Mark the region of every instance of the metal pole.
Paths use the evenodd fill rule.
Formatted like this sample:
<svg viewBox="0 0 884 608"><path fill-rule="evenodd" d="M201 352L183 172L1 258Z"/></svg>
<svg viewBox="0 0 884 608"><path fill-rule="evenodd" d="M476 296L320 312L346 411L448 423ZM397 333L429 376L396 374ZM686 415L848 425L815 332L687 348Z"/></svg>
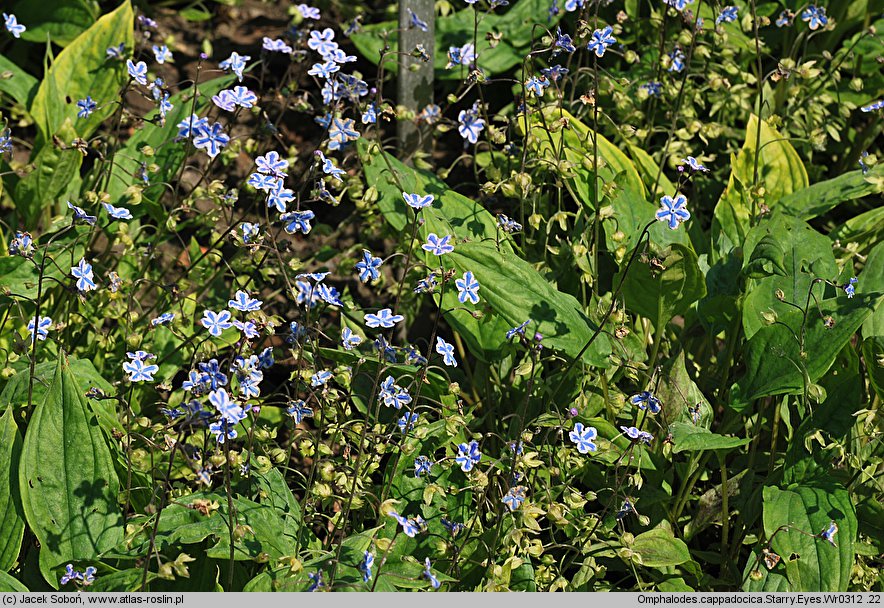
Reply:
<svg viewBox="0 0 884 608"><path fill-rule="evenodd" d="M399 24L400 28L398 49L401 54L398 62L399 70L397 82L397 103L417 115L422 109L433 101L433 73L435 17L435 0L399 0ZM425 128L422 134L415 121L402 120L397 123L397 130L400 158L409 159L418 149L429 150L431 141ZM431 61L424 61L419 57L412 56L416 45L422 45ZM412 13L428 27L426 32L413 24Z"/></svg>

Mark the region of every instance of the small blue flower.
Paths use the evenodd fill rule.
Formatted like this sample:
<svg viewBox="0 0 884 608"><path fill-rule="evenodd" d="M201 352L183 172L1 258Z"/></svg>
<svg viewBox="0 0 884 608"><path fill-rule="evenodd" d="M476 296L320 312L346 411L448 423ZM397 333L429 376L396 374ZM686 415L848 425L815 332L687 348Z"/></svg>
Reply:
<svg viewBox="0 0 884 608"><path fill-rule="evenodd" d="M413 412L404 414L397 422L397 425L401 432L405 433L412 429L415 425L419 419L419 415L415 412Z"/></svg>
<svg viewBox="0 0 884 608"><path fill-rule="evenodd" d="M273 150L264 155L259 156L254 160L258 171L262 173L281 178L287 176L287 169L290 163L277 152Z"/></svg>
<svg viewBox="0 0 884 608"><path fill-rule="evenodd" d="M522 225L503 214L499 214L497 218L500 229L509 234L511 234L522 230Z"/></svg>
<svg viewBox="0 0 884 608"><path fill-rule="evenodd" d="M175 318L175 314L171 312L166 312L151 320L151 325L155 327L162 325L166 325L172 322Z"/></svg>
<svg viewBox="0 0 884 608"><path fill-rule="evenodd" d="M580 422L576 422L573 429L569 434L569 439L577 445L578 450L581 454L585 454L597 451L597 446L594 442L597 436L597 430L593 427L586 427Z"/></svg>
<svg viewBox="0 0 884 608"><path fill-rule="evenodd" d="M678 194L675 199L667 195L664 196L660 199L661 207L656 213L657 220L667 222L670 229L675 230L679 227L680 223L690 220L691 214L686 208L687 199L684 195Z"/></svg>
<svg viewBox="0 0 884 608"><path fill-rule="evenodd" d="M206 309L201 320L201 324L207 329L212 336L216 337L220 337L224 330L234 327L231 319L232 315L229 311L225 310L218 312Z"/></svg>
<svg viewBox="0 0 884 608"><path fill-rule="evenodd" d="M424 32L428 32L428 24L424 21L419 18L410 8L408 8L409 20L409 29L413 28L417 28Z"/></svg>
<svg viewBox="0 0 884 608"><path fill-rule="evenodd" d="M66 585L69 581L75 581L81 579L83 575L79 572L74 570L72 564L67 564L65 568L65 574L61 577L59 581L60 585Z"/></svg>
<svg viewBox="0 0 884 608"><path fill-rule="evenodd" d="M301 232L306 235L310 232L311 228L310 222L315 216L314 212L307 210L302 211L294 211L286 213L280 215L280 220L286 222L285 231L290 234Z"/></svg>
<svg viewBox="0 0 884 608"><path fill-rule="evenodd" d="M112 218L120 220L129 220L134 218L131 213L128 209L121 207L116 207L108 203L102 203L105 209Z"/></svg>
<svg viewBox="0 0 884 608"><path fill-rule="evenodd" d="M673 72L671 71L679 72L683 71L685 67L684 60L685 60L685 56L682 50L677 48L667 55L671 59L671 63L668 71Z"/></svg>
<svg viewBox="0 0 884 608"><path fill-rule="evenodd" d="M211 389L213 390L218 388L218 387L226 385L228 381L227 375L220 371L220 365L216 359L212 359L207 362L200 362L198 365L199 369L208 377Z"/></svg>
<svg viewBox="0 0 884 608"><path fill-rule="evenodd" d="M193 142L194 146L198 149L204 149L210 158L214 158L220 153L221 149L227 145L230 140L229 136L225 134L221 124L216 122L210 127L206 127L199 129L194 137Z"/></svg>
<svg viewBox="0 0 884 608"><path fill-rule="evenodd" d="M261 335L255 322L251 321L242 322L235 319L232 322L234 327L236 327L248 341L256 338Z"/></svg>
<svg viewBox="0 0 884 608"><path fill-rule="evenodd" d="M458 291L458 299L460 303L465 303L468 301L475 305L479 303L478 289L480 289L480 285L471 271L466 271L462 278L456 280L455 284Z"/></svg>
<svg viewBox="0 0 884 608"><path fill-rule="evenodd" d="M535 97L539 98L543 96L545 90L550 84L549 80L545 77L540 77L534 76L525 81L524 85L527 93Z"/></svg>
<svg viewBox="0 0 884 608"><path fill-rule="evenodd" d="M843 288L848 298L853 298L855 295L855 287L854 287L858 280L858 279L854 277L849 279L849 281Z"/></svg>
<svg viewBox="0 0 884 608"><path fill-rule="evenodd" d="M194 114L193 114L189 117L184 119L177 126L178 130L178 137L183 138L189 138L199 133L208 128L209 123L207 118L201 118Z"/></svg>
<svg viewBox="0 0 884 608"><path fill-rule="evenodd" d="M241 290L237 290L233 299L228 301L228 306L242 312L255 312L260 311L263 302L252 297L245 291Z"/></svg>
<svg viewBox="0 0 884 608"><path fill-rule="evenodd" d="M432 574L431 569L432 565L429 557L425 557L425 568L423 572L423 577L426 578L434 589L438 589L441 584L439 580Z"/></svg>
<svg viewBox="0 0 884 608"><path fill-rule="evenodd" d="M556 31L556 37L552 54L553 58L560 52L574 53L576 50L571 37L566 33L562 33L561 28L557 26Z"/></svg>
<svg viewBox="0 0 884 608"><path fill-rule="evenodd" d="M687 156L686 158L681 160L681 164L686 164L692 171L705 172L709 172L708 168L701 164L697 159L692 156Z"/></svg>
<svg viewBox="0 0 884 608"><path fill-rule="evenodd" d="M73 277L77 279L76 284L77 289L83 293L96 289L96 286L92 270L92 265L88 264L85 259L81 259L77 266L71 268L71 273Z"/></svg>
<svg viewBox="0 0 884 608"><path fill-rule="evenodd" d="M435 350L438 354L442 355L444 364L448 366L457 367L457 362L454 353L454 346L443 339L437 336L437 341Z"/></svg>
<svg viewBox="0 0 884 608"><path fill-rule="evenodd" d="M35 249L32 236L29 232L16 231L14 236L9 245L9 255L19 255L26 258L32 258Z"/></svg>
<svg viewBox="0 0 884 608"><path fill-rule="evenodd" d="M289 406L286 411L289 416L293 418L295 425L300 424L304 418L314 416L312 408L306 406L306 403L302 400L289 401Z"/></svg>
<svg viewBox="0 0 884 608"><path fill-rule="evenodd" d="M531 321L530 319L517 326L511 329L506 332L506 339L510 340L517 335L524 336L526 327Z"/></svg>
<svg viewBox="0 0 884 608"><path fill-rule="evenodd" d="M135 359L135 360L124 362L122 367L124 372L128 373L130 382L150 382L154 381L153 374L159 371L159 367L154 364L148 364L142 359Z"/></svg>
<svg viewBox="0 0 884 608"><path fill-rule="evenodd" d="M417 478L424 474L429 474L431 470L432 464L426 455L421 455L414 459L414 474L415 478Z"/></svg>
<svg viewBox="0 0 884 608"><path fill-rule="evenodd" d="M237 76L238 80L242 82L243 76L243 72L246 66L246 62L252 58L247 55L240 55L234 51L227 59L219 63L219 67L224 70L228 70L234 72Z"/></svg>
<svg viewBox="0 0 884 608"><path fill-rule="evenodd" d="M884 99L878 100L860 108L863 113L868 113L884 108Z"/></svg>
<svg viewBox="0 0 884 608"><path fill-rule="evenodd" d="M427 235L427 242L422 245L422 249L436 256L441 256L454 251L454 245L449 244L452 238L451 234L440 238L434 232Z"/></svg>
<svg viewBox="0 0 884 608"><path fill-rule="evenodd" d="M662 82L651 82L644 83L638 87L645 90L649 96L654 96L662 94Z"/></svg>
<svg viewBox="0 0 884 608"><path fill-rule="evenodd" d="M450 521L443 517L440 521L444 527L448 530L452 537L456 536L467 527L463 523Z"/></svg>
<svg viewBox="0 0 884 608"><path fill-rule="evenodd" d="M639 430L635 427L620 426L620 427L624 434L628 436L632 441L639 442L643 442L649 445L654 436L647 432Z"/></svg>
<svg viewBox="0 0 884 608"><path fill-rule="evenodd" d="M729 23L733 22L737 19L738 15L738 8L735 6L725 6L721 11L715 21L716 25L723 23Z"/></svg>
<svg viewBox="0 0 884 608"><path fill-rule="evenodd" d="M838 527L834 520L831 520L829 526L818 535L823 539L827 540L832 546L837 547L834 538L838 531Z"/></svg>
<svg viewBox="0 0 884 608"><path fill-rule="evenodd" d="M588 44L587 49L594 52L598 58L603 57L608 47L616 43L616 39L612 35L613 28L611 26L607 26L603 29L594 31Z"/></svg>
<svg viewBox="0 0 884 608"><path fill-rule="evenodd" d="M315 152L320 159L322 169L325 174L331 176L341 182L343 181L342 176L346 175L345 171L335 166L335 165L332 159L326 157L321 151Z"/></svg>
<svg viewBox="0 0 884 608"><path fill-rule="evenodd" d="M147 66L144 61L140 61L136 64L131 59L127 59L127 67L128 73L135 81L144 86L148 86L147 75Z"/></svg>
<svg viewBox="0 0 884 608"><path fill-rule="evenodd" d="M652 414L656 414L660 412L662 408L661 402L649 391L643 391L634 395L629 398L629 402L643 410L647 409Z"/></svg>
<svg viewBox="0 0 884 608"><path fill-rule="evenodd" d="M635 511L634 507L629 500L626 500L618 511L615 515L615 520L619 521L623 519L630 513Z"/></svg>
<svg viewBox="0 0 884 608"><path fill-rule="evenodd" d="M514 511L518 509L526 499L526 490L525 486L517 485L509 489L506 495L502 498L502 502L508 507L510 511Z"/></svg>
<svg viewBox="0 0 884 608"><path fill-rule="evenodd" d="M432 205L434 201L434 195L426 195L422 196L418 194L412 193L412 194L403 192L402 195L406 203L415 210L419 210Z"/></svg>
<svg viewBox="0 0 884 608"><path fill-rule="evenodd" d="M43 342L48 336L48 331L52 324L52 319L49 317L40 316L39 321L36 325L36 339ZM34 340L35 318L32 318L28 324L27 329L31 337L32 344Z"/></svg>
<svg viewBox="0 0 884 608"><path fill-rule="evenodd" d="M803 21L808 22L808 26L811 30L815 30L822 26L825 27L828 23L828 19L826 15L826 8L813 5L811 5L802 12L801 17Z"/></svg>
<svg viewBox="0 0 884 608"><path fill-rule="evenodd" d="M244 222L239 226L241 227L243 242L245 244L251 244L255 242L260 233L260 226L257 224L248 222Z"/></svg>
<svg viewBox="0 0 884 608"><path fill-rule="evenodd" d="M311 376L311 387L317 387L326 385L329 380L333 377L332 373L326 370L322 370L315 373Z"/></svg>
<svg viewBox="0 0 884 608"><path fill-rule="evenodd" d="M80 118L86 118L92 114L97 108L97 103L93 100L92 100L91 96L88 96L84 99L82 99L77 102L77 106L79 109L77 115Z"/></svg>
<svg viewBox="0 0 884 608"><path fill-rule="evenodd" d="M16 38L20 38L20 35L26 31L26 27L18 23L15 15L11 14L3 13L4 24L6 29L10 33Z"/></svg>
<svg viewBox="0 0 884 608"><path fill-rule="evenodd" d="M552 82L556 82L560 81L563 77L569 73L569 69L562 66L558 64L556 64L546 68L542 68L541 73Z"/></svg>
<svg viewBox="0 0 884 608"><path fill-rule="evenodd" d="M468 444L464 443L458 444L458 452L455 458L455 462L460 466L463 472L470 472L480 460L482 455L479 449L478 442L473 440Z"/></svg>
<svg viewBox="0 0 884 608"><path fill-rule="evenodd" d="M167 61L173 61L173 55L166 45L153 45L152 48L157 63L163 64Z"/></svg>
<svg viewBox="0 0 884 608"><path fill-rule="evenodd" d="M268 208L275 208L278 212L282 214L286 212L287 203L294 201L296 197L291 189L285 188L282 184L282 180L278 180L277 187L270 192L267 199L267 204Z"/></svg>
<svg viewBox="0 0 884 608"><path fill-rule="evenodd" d="M412 539L419 533L420 533L425 523L422 517L418 516L414 518L407 518L400 515L394 511L390 511L389 516L397 520L402 527L402 532Z"/></svg>
<svg viewBox="0 0 884 608"><path fill-rule="evenodd" d="M392 310L388 308L380 309L376 314L371 313L367 313L364 318L366 325L371 328L376 328L381 327L387 329L391 328L397 323L404 320L403 315L393 315Z"/></svg>
<svg viewBox="0 0 884 608"><path fill-rule="evenodd" d="M287 54L291 54L293 51L292 47L287 44L283 39L272 39L265 36L263 40L262 48L270 52L278 52Z"/></svg>
<svg viewBox="0 0 884 608"><path fill-rule="evenodd" d="M359 570L362 574L363 578L363 582L367 582L366 583L372 579L372 567L375 559L374 554L369 551L365 551L363 559L359 566Z"/></svg>
<svg viewBox="0 0 884 608"><path fill-rule="evenodd" d="M352 331L349 327L344 327L341 333L342 343L343 349L350 351L356 348L362 343L363 339Z"/></svg>
<svg viewBox="0 0 884 608"><path fill-rule="evenodd" d="M92 584L95 580L95 576L97 569L93 566L88 566L84 571L82 577L82 581L83 585L88 585Z"/></svg>
<svg viewBox="0 0 884 608"><path fill-rule="evenodd" d="M307 46L321 55L325 55L333 51L338 48L338 44L334 42L335 32L330 28L326 28L322 31L310 31Z"/></svg>
<svg viewBox="0 0 884 608"><path fill-rule="evenodd" d="M220 388L211 392L209 396L209 401L223 419L234 425L246 418L246 412L240 406L230 399L230 396L224 388Z"/></svg>
<svg viewBox="0 0 884 608"><path fill-rule="evenodd" d="M302 3L295 6L300 13L303 19L309 19L318 20L322 17L319 9L310 6Z"/></svg>
<svg viewBox="0 0 884 608"><path fill-rule="evenodd" d="M113 46L107 47L106 52L106 57L109 59L113 59L122 60L125 54L125 43L121 43L117 46Z"/></svg>
<svg viewBox="0 0 884 608"><path fill-rule="evenodd" d="M477 144L479 135L484 129L485 125L485 121L478 117L477 113L471 110L462 110L458 116L458 132L463 138L473 144Z"/></svg>
<svg viewBox="0 0 884 608"><path fill-rule="evenodd" d="M664 4L668 4L674 8L679 11L683 11L688 4L693 4L695 0L664 0Z"/></svg>
<svg viewBox="0 0 884 608"><path fill-rule="evenodd" d="M328 132L329 141L328 150L336 150L340 149L350 141L353 141L360 138L359 132L355 129L355 121L352 119L343 119L334 117Z"/></svg>
<svg viewBox="0 0 884 608"><path fill-rule="evenodd" d="M583 8L585 4L586 0L566 0L564 7L567 12L573 12Z"/></svg>
<svg viewBox="0 0 884 608"><path fill-rule="evenodd" d="M383 263L381 258L372 256L371 252L367 250L363 250L363 259L356 264L355 267L359 272L359 278L363 283L367 283L376 280L380 277L379 269Z"/></svg>
<svg viewBox="0 0 884 608"><path fill-rule="evenodd" d="M215 435L218 443L223 445L227 439L231 440L236 439L238 433L230 422L227 419L223 418L221 420L214 422L209 425L209 431Z"/></svg>
<svg viewBox="0 0 884 608"><path fill-rule="evenodd" d="M776 21L775 24L780 28L791 25L795 17L795 13L790 10L786 9L781 12Z"/></svg>
<svg viewBox="0 0 884 608"><path fill-rule="evenodd" d="M67 205L74 213L74 222L81 222L90 225L94 225L96 221L96 217L88 214L81 208L72 204L70 201L67 201Z"/></svg>

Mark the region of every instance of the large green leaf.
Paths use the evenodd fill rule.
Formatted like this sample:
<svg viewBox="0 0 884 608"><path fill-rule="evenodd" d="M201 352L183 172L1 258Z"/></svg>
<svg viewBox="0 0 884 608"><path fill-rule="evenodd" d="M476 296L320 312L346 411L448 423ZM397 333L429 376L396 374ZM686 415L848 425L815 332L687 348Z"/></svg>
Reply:
<svg viewBox="0 0 884 608"><path fill-rule="evenodd" d="M125 63L107 58L106 48L124 43L127 49L134 48L133 20L134 16L129 0L125 0L116 10L103 16L65 48L56 58L43 78L30 109L44 142L48 142L52 134L56 133L66 119L71 119L80 137L88 138L95 130L117 107L118 93L126 81L127 75ZM78 119L76 101L91 96L100 106L89 118Z"/></svg>
<svg viewBox="0 0 884 608"><path fill-rule="evenodd" d="M778 323L761 328L747 343L744 356L746 373L738 383L738 396L731 405L740 410L754 399L764 396L803 392L805 385L804 371L806 370L808 383L816 382L830 368L838 353L849 341L875 307L880 305L882 298L880 293L858 294L852 299L842 296L820 302L818 311L815 306L808 318L803 357L799 352L798 337L802 316L798 310L787 309L781 315ZM819 315L832 317L836 323L830 328L826 327Z"/></svg>
<svg viewBox="0 0 884 608"><path fill-rule="evenodd" d="M22 39L37 42L51 42L63 47L69 44L78 36L95 22L99 14L98 4L93 0L42 0L38 2L31 0L19 0L12 7L11 12L15 14L19 22L27 25L27 30L21 35Z"/></svg>
<svg viewBox="0 0 884 608"><path fill-rule="evenodd" d="M725 436L710 432L708 429L690 424L680 422L672 424L669 428L673 438L673 452L715 450L727 450L746 445L750 442L751 438L741 438Z"/></svg>
<svg viewBox="0 0 884 608"><path fill-rule="evenodd" d="M749 254L744 263L744 272L757 273L758 267L766 263L772 275L750 281L743 307L743 325L746 336L750 338L765 325L764 312L783 310L783 305L776 298L777 290L782 290L786 301L804 307L812 281L816 278L835 280L839 274L829 239L815 231L803 221L777 213L774 217L759 224L746 236L745 251ZM781 256L775 263L770 258ZM821 292L817 286L817 295Z"/></svg>
<svg viewBox="0 0 884 608"><path fill-rule="evenodd" d="M680 565L690 560L690 553L686 544L681 540L675 538L671 530L656 528L637 535L628 547L637 555L636 562L647 567L657 568Z"/></svg>
<svg viewBox="0 0 884 608"><path fill-rule="evenodd" d="M39 81L14 63L2 55L0 55L0 92L6 93L25 108L29 107L39 85Z"/></svg>
<svg viewBox="0 0 884 608"><path fill-rule="evenodd" d="M884 286L884 242L879 242L868 255L863 269L858 278L859 282L856 286L859 292L880 289ZM878 306L864 323L862 329L863 338L878 336L884 338L884 307Z"/></svg>
<svg viewBox="0 0 884 608"><path fill-rule="evenodd" d="M787 195L780 199L778 206L781 212L806 220L822 215L845 202L881 192L884 181L884 164L875 166L866 176L860 170L846 173L832 179L817 183Z"/></svg>
<svg viewBox="0 0 884 608"><path fill-rule="evenodd" d="M4 571L0 570L0 592L28 592L29 590L25 585Z"/></svg>
<svg viewBox="0 0 884 608"><path fill-rule="evenodd" d="M634 263L627 273L623 286L623 294L627 308L653 321L656 327L660 327L675 316L683 314L697 301L707 293L704 278L699 268L696 254L689 248L679 244L672 244L662 259L663 270L641 263Z"/></svg>
<svg viewBox="0 0 884 608"><path fill-rule="evenodd" d="M857 521L852 498L844 488L834 484L821 484L786 488L765 487L763 493L764 508L763 513L764 531L768 538L773 537L771 548L784 559L786 575L790 584L790 591L812 592L817 591L847 591L854 562L854 546L857 530ZM815 535L828 528L831 520L838 525L838 532L834 539L836 546ZM785 525L791 527L774 535L775 531ZM788 559L794 555L799 556L795 559Z"/></svg>
<svg viewBox="0 0 884 608"><path fill-rule="evenodd" d="M58 581L50 572L64 562L95 559L121 541L123 534L123 518L117 501L120 485L114 467L112 454L94 414L87 406L65 356L61 354L57 362L55 376L43 400L34 411L25 436L19 479L23 508L28 525L40 542L40 570L51 585L56 586Z"/></svg>
<svg viewBox="0 0 884 608"><path fill-rule="evenodd" d="M19 460L22 448L22 440L13 417L13 409L8 409L0 419L0 571L7 571L17 562L23 538L24 524L18 478Z"/></svg>

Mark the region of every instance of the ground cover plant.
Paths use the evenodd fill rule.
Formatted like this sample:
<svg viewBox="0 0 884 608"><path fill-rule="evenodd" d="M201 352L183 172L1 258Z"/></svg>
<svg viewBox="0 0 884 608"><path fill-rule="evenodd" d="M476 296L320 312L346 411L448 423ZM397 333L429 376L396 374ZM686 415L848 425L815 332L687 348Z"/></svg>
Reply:
<svg viewBox="0 0 884 608"><path fill-rule="evenodd" d="M0 64L0 587L4 590L354 591L883 590L882 401L884 386L884 171L880 162L884 3L787 0L440 0L434 3L337 2L21 0L4 4ZM431 68L420 105L397 97L397 81Z"/></svg>

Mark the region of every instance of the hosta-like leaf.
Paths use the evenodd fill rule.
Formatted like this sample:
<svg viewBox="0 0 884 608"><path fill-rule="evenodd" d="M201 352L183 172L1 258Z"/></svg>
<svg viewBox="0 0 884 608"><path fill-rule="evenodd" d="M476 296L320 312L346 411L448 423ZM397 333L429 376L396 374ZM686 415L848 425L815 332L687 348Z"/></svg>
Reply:
<svg viewBox="0 0 884 608"><path fill-rule="evenodd" d="M48 40L62 47L66 46L95 22L99 13L98 3L93 0L44 0L37 2L30 0L18 0L11 8L10 12L15 14L19 22L27 25L27 29L20 37L25 40L44 43Z"/></svg>
<svg viewBox="0 0 884 608"><path fill-rule="evenodd" d="M671 530L656 528L643 533L636 536L629 548L641 558L636 562L646 567L655 568L680 565L690 560L690 553L684 541L675 538Z"/></svg>
<svg viewBox="0 0 884 608"><path fill-rule="evenodd" d="M727 450L746 445L750 442L751 438L741 438L725 436L714 433L705 428L686 423L679 422L669 426L673 439L673 452L713 450Z"/></svg>
<svg viewBox="0 0 884 608"><path fill-rule="evenodd" d="M40 570L51 585L58 586L58 581L50 571L64 562L95 559L121 541L123 533L122 514L117 500L120 486L114 467L112 455L95 415L87 405L65 357L62 353L57 361L55 376L42 402L36 407L26 433L20 467L19 480L23 507L28 525L40 542Z"/></svg>
<svg viewBox="0 0 884 608"><path fill-rule="evenodd" d="M0 419L0 572L9 570L18 559L23 537L24 523L18 479L19 461L22 450L22 440L13 417L13 409L7 409L5 414Z"/></svg>

